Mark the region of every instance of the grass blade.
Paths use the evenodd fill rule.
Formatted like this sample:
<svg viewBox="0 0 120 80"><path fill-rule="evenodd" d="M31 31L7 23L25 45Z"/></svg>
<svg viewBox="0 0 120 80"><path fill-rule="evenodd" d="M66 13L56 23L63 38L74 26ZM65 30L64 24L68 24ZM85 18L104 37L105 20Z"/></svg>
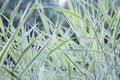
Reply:
<svg viewBox="0 0 120 80"><path fill-rule="evenodd" d="M27 55L27 52L31 47L39 38L40 37L36 37L24 50L18 60L15 66L17 66L17 65L23 57L26 53Z"/></svg>
<svg viewBox="0 0 120 80"><path fill-rule="evenodd" d="M12 24L15 17L16 16L19 9L20 5L22 1L23 0L20 0L17 5L14 9L12 13L10 18L9 25L7 26L12 25L11 22Z"/></svg>
<svg viewBox="0 0 120 80"><path fill-rule="evenodd" d="M72 72L71 71L71 65L69 61L67 61L68 65L68 74L70 78L69 77L69 80L71 80L71 77L70 77Z"/></svg>
<svg viewBox="0 0 120 80"><path fill-rule="evenodd" d="M94 76L95 80L96 78L96 62L95 59L92 63L92 72Z"/></svg>
<svg viewBox="0 0 120 80"><path fill-rule="evenodd" d="M120 17L119 20L117 22L116 26L114 30L113 37L113 47L115 47L115 42L117 38L117 34L120 26Z"/></svg>
<svg viewBox="0 0 120 80"><path fill-rule="evenodd" d="M111 29L115 22L118 17L118 16L120 13L120 8L119 8L113 17L110 22L110 29Z"/></svg>
<svg viewBox="0 0 120 80"><path fill-rule="evenodd" d="M57 46L48 53L48 55L49 55L60 48L68 42L70 40L66 40L62 42Z"/></svg>
<svg viewBox="0 0 120 80"><path fill-rule="evenodd" d="M69 10L57 7L52 8L54 9L65 14L68 14L80 19L82 19L80 16Z"/></svg>
<svg viewBox="0 0 120 80"><path fill-rule="evenodd" d="M1 66L3 70L4 70L12 77L16 79L19 77L14 73L8 69L3 66Z"/></svg>
<svg viewBox="0 0 120 80"><path fill-rule="evenodd" d="M65 49L68 51L86 51L93 52L102 53L102 51L89 49Z"/></svg>
<svg viewBox="0 0 120 80"><path fill-rule="evenodd" d="M7 42L3 48L0 54L0 64L2 64L2 60L4 59L4 56L7 52L14 38L15 34L13 34L13 35Z"/></svg>
<svg viewBox="0 0 120 80"><path fill-rule="evenodd" d="M18 80L21 78L21 77L27 70L31 65L31 63L32 65L34 61L38 58L40 54L48 44L49 42L49 41L39 50L41 51L38 51L37 55L27 64L25 68L18 77Z"/></svg>
<svg viewBox="0 0 120 80"><path fill-rule="evenodd" d="M3 13L6 7L9 2L9 0L6 0L4 4L2 6L0 10L0 15Z"/></svg>
<svg viewBox="0 0 120 80"><path fill-rule="evenodd" d="M82 74L85 76L86 76L86 74L80 70L80 68L74 63L72 59L70 59L70 57L66 54L64 52L65 57L77 68L80 72Z"/></svg>

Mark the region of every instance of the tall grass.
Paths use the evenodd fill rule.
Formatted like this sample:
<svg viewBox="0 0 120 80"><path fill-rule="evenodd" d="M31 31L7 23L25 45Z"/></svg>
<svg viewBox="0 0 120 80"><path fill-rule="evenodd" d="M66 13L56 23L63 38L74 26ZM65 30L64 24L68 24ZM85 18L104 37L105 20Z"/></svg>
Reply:
<svg viewBox="0 0 120 80"><path fill-rule="evenodd" d="M8 80L12 79L19 80L115 80L120 79L120 69L119 65L120 51L120 39L118 35L120 34L120 7L115 5L117 0L113 1L109 0L99 0L96 2L92 0L88 2L88 0L67 0L68 5L67 9L59 7L43 6L43 4L37 0L33 4L29 3L23 13L20 17L20 20L16 29L13 24L16 16L17 16L22 0L20 0L12 12L10 19L5 16L4 13L7 4L9 0L6 1L2 6L0 10L0 80ZM57 15L56 22L52 22L47 16L44 11L47 8L58 12L60 13L55 15ZM34 11L37 11L38 17L42 20L37 22L35 21L31 24L29 20L31 16ZM8 26L5 25L2 19L4 17L8 22ZM12 60L8 59L7 54L11 56ZM69 26L63 26L65 21ZM7 59L7 65L4 63ZM43 27L42 30L39 28ZM42 23L43 25L38 24Z"/></svg>

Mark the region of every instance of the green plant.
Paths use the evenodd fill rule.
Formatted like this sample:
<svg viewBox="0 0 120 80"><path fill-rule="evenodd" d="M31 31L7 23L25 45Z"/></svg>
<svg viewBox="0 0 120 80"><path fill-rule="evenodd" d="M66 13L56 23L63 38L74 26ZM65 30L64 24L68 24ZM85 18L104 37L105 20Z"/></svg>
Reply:
<svg viewBox="0 0 120 80"><path fill-rule="evenodd" d="M18 12L22 0L20 0L16 7L12 12L10 19L7 18L3 13L6 6L8 0L6 1L0 11L0 39L1 37L0 44L0 80L8 80L12 78L16 80L73 80L114 80L119 79L120 72L119 68L120 48L120 40L119 36L120 32L120 6L115 6L116 2L109 0L99 0L96 2L92 0L89 2L86 0L68 0L68 9L58 7L44 6L37 0L31 7L31 3L28 4L25 10L21 16L17 29L13 26L14 20ZM47 16L44 11L46 8L55 10L61 13L57 15L57 18L55 23L50 20ZM29 18L35 9L37 11L43 25L39 25L36 21L31 24L29 21ZM8 65L3 64L7 57L8 53L13 59L15 63L14 64L10 62ZM4 25L1 17L3 17L9 22L8 26ZM69 26L64 26L64 22L68 23ZM39 28L43 27L42 30ZM60 18L62 14L62 19Z"/></svg>

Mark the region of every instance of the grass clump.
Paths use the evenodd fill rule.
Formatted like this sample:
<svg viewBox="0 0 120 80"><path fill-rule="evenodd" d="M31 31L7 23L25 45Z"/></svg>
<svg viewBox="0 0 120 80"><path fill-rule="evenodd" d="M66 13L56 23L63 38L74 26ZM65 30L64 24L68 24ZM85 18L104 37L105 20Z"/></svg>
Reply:
<svg viewBox="0 0 120 80"><path fill-rule="evenodd" d="M0 10L0 79L3 80L13 79L18 80L75 80L113 80L120 79L119 61L120 55L120 7L116 6L117 0L114 1L110 0L100 0L96 1L92 0L89 1L85 0L67 0L68 7L66 9L56 6L53 7L49 6L43 6L43 4L37 0L33 4L29 3L26 8L20 16L19 10L22 0L20 0L12 12L10 18L8 18L4 14L5 9L8 2L7 0L2 6ZM45 9L53 10L58 12L57 15L56 20L54 23L45 13ZM18 25L14 27L14 20L18 13L20 18ZM39 20L30 18L34 12L36 10ZM7 26L4 24L3 17L7 21L8 25ZM31 24L30 19L34 20Z"/></svg>

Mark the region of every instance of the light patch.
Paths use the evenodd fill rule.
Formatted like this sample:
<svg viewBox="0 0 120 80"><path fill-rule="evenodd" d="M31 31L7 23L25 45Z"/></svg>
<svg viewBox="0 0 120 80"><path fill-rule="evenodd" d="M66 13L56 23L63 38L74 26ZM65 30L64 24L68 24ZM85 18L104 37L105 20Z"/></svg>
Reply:
<svg viewBox="0 0 120 80"><path fill-rule="evenodd" d="M65 5L66 0L58 0L58 5L62 7Z"/></svg>

